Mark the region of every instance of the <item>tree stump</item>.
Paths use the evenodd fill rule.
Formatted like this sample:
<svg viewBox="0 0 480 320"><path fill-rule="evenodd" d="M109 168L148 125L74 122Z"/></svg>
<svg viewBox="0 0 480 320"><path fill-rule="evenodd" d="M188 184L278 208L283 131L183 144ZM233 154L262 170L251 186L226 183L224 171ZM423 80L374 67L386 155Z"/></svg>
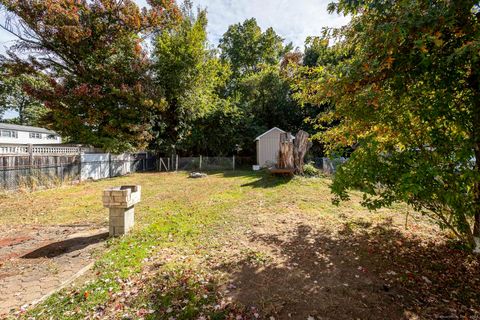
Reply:
<svg viewBox="0 0 480 320"><path fill-rule="evenodd" d="M303 174L304 158L306 154L311 146L311 142L308 140L309 136L305 131L300 130L296 135L294 140L292 141L290 132L284 133L280 135L280 139L279 154L277 165L277 169L294 169L294 174Z"/></svg>
<svg viewBox="0 0 480 320"><path fill-rule="evenodd" d="M290 138L291 134L287 132L280 135L279 157L278 158L277 168L282 169L290 169L294 168L293 154L293 150L294 148L293 143Z"/></svg>
<svg viewBox="0 0 480 320"><path fill-rule="evenodd" d="M311 146L311 142L308 140L309 136L305 131L300 130L296 135L293 145L294 145L293 152L293 157L295 172L297 174L303 174L304 158L306 154Z"/></svg>

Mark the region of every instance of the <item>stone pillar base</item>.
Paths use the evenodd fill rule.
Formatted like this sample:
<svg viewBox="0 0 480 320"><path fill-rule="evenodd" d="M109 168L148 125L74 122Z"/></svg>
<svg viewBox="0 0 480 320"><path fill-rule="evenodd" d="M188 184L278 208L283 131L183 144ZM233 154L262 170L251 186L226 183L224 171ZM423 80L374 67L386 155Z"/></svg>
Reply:
<svg viewBox="0 0 480 320"><path fill-rule="evenodd" d="M130 231L134 224L134 206L127 208L109 208L109 236L118 236L126 234Z"/></svg>

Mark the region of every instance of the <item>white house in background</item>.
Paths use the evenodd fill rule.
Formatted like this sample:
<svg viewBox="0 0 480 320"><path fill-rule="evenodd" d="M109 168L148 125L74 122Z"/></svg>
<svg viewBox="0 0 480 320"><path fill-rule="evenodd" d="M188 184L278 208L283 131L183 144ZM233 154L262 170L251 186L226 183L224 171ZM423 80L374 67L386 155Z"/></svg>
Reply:
<svg viewBox="0 0 480 320"><path fill-rule="evenodd" d="M279 153L280 147L280 135L285 133L285 131L275 127L260 135L255 139L256 143L257 163L260 167L266 167L277 164L278 160ZM290 139L293 140L294 136L290 135Z"/></svg>
<svg viewBox="0 0 480 320"><path fill-rule="evenodd" d="M38 127L27 126L10 124L4 123L0 123L0 144L43 144L41 145L50 144L60 144L62 141L61 137L56 132L42 128Z"/></svg>

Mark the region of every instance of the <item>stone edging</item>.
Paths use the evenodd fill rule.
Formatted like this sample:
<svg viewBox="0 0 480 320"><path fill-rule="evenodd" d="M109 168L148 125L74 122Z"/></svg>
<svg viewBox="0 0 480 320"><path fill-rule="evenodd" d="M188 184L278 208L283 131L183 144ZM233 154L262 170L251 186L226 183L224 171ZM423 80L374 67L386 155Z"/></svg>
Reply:
<svg viewBox="0 0 480 320"><path fill-rule="evenodd" d="M30 308L45 301L49 297L55 293L56 293L63 289L75 280L84 274L88 271L93 267L95 262L92 262L85 266L76 273L62 283L61 285L44 295L40 298L35 300L27 306Z"/></svg>

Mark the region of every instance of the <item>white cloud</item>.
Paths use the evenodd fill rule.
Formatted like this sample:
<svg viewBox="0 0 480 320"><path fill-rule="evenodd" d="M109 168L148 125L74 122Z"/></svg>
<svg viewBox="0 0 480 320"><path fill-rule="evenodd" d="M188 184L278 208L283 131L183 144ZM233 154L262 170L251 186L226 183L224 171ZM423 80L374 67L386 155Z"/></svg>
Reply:
<svg viewBox="0 0 480 320"><path fill-rule="evenodd" d="M327 5L333 0L298 0L294 1L288 0L194 0L195 4L207 8L208 12L209 26L208 28L210 40L215 44L231 24L242 22L246 19L254 17L263 30L271 26L277 33L288 41L303 49L304 42L307 36L311 36L320 35L323 27L338 27L348 23L350 18L333 14L328 14L327 9Z"/></svg>
<svg viewBox="0 0 480 320"><path fill-rule="evenodd" d="M307 36L311 36L320 35L323 27L338 27L348 23L349 18L334 14L330 15L327 11L327 5L333 0L297 0L293 1L289 0L193 0L194 4L203 8L207 8L209 23L208 27L209 39L212 44L217 45L218 41L227 30L229 25L241 22L252 17L256 19L262 30L271 27L288 42L292 42L297 47L303 50L304 42ZM15 37L3 30L0 30L0 54L4 53L6 48L13 44ZM141 6L146 6L146 0L134 0ZM16 116L10 112L6 116L11 117ZM0 14L0 23L4 17Z"/></svg>
<svg viewBox="0 0 480 320"><path fill-rule="evenodd" d="M320 35L323 27L338 27L348 23L350 18L333 14L328 14L326 7L333 0L297 0L293 1L289 0L193 0L194 4L203 8L207 8L209 22L208 29L210 42L216 45L227 29L229 25L243 21L248 18L255 17L258 23L263 30L271 26L281 36L301 49L303 49L304 42L307 36L311 36ZM8 46L12 44L13 37L6 32L0 30L0 53L4 53L4 46ZM146 0L135 0L141 6L146 6ZM0 20L3 18L0 14Z"/></svg>

